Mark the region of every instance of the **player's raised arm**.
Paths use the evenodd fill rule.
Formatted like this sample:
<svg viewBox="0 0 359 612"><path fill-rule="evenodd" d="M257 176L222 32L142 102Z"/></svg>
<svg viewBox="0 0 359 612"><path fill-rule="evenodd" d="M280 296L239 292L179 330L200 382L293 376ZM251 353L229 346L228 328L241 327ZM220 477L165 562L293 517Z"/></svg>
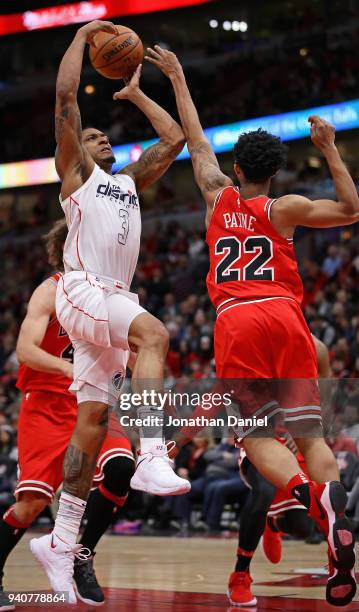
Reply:
<svg viewBox="0 0 359 612"><path fill-rule="evenodd" d="M140 109L148 118L160 139L159 142L151 146L142 153L137 162L131 164L120 170L120 173L129 174L134 179L138 191L141 191L159 179L173 162L182 149L185 143L184 135L182 130L178 123L160 106L144 94L140 89L139 82L142 66L139 65L129 83L120 91L115 93L113 97L115 100L128 99Z"/></svg>
<svg viewBox="0 0 359 612"><path fill-rule="evenodd" d="M72 378L72 364L65 360L50 354L39 347L44 337L50 318L55 312L56 284L50 280L46 280L33 293L29 302L28 307L27 314L21 326L19 337L17 342L16 351L19 362L24 363L29 367L33 369L45 372L64 375Z"/></svg>
<svg viewBox="0 0 359 612"><path fill-rule="evenodd" d="M317 116L312 116L308 119L311 124L311 139L318 150L322 153L326 160L333 179L338 201L324 199L313 201L299 195L289 195L280 198L272 209L272 222L278 229L285 228L288 233L292 232L293 228L297 225L322 228L353 224L359 220L359 199L355 185L345 165L335 144L335 129L331 124Z"/></svg>
<svg viewBox="0 0 359 612"><path fill-rule="evenodd" d="M55 158L56 168L62 182L65 178L70 180L69 191L76 189L87 179L94 167L94 162L82 144L81 118L77 100L84 51L86 44L93 44L92 39L97 32L104 31L117 34L115 26L110 22L96 20L87 24L79 29L61 61L57 78L56 87L55 132L57 146Z"/></svg>
<svg viewBox="0 0 359 612"><path fill-rule="evenodd" d="M209 143L204 134L197 112L187 85L182 67L175 54L156 45L154 49L148 49L147 60L158 67L171 81L175 92L177 106L192 162L196 181L204 197L209 208L212 208L218 191L224 187L232 184L232 180L221 171L216 157Z"/></svg>

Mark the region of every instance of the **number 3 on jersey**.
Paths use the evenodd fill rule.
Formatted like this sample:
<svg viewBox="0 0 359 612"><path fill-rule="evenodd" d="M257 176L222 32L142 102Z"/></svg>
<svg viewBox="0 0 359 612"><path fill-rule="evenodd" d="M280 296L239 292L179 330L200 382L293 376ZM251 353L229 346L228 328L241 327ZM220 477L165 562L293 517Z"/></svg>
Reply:
<svg viewBox="0 0 359 612"><path fill-rule="evenodd" d="M216 284L232 281L254 281L263 280L270 281L274 280L274 268L264 266L273 258L273 245L271 240L265 236L254 236L245 238L243 243L235 237L227 237L219 238L215 245L215 255L225 255L216 266ZM251 261L242 268L232 266L241 259L242 254L251 254L255 254Z"/></svg>
<svg viewBox="0 0 359 612"><path fill-rule="evenodd" d="M127 237L129 230L129 214L127 210L120 208L119 211L120 220L122 224L122 227L120 233L118 233L118 242L123 245L127 244L126 243Z"/></svg>

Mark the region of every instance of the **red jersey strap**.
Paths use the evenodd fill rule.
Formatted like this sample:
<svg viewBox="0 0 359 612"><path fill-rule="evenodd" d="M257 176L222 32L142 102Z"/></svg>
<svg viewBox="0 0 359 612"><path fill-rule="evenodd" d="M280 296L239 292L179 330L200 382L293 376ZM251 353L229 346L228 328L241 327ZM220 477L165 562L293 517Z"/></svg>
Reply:
<svg viewBox="0 0 359 612"><path fill-rule="evenodd" d="M294 244L293 243L293 236L289 238L285 238L279 234L275 227L273 225L271 219L271 211L273 204L277 201L276 197L275 199L271 199L269 198L266 203L264 207L264 212L267 214L268 220L271 225L273 229L278 235L279 236L290 245Z"/></svg>
<svg viewBox="0 0 359 612"><path fill-rule="evenodd" d="M57 272L51 276L49 280L52 280L57 284L60 279L63 275L61 272Z"/></svg>
<svg viewBox="0 0 359 612"><path fill-rule="evenodd" d="M214 211L217 205L218 205L223 194L226 189L230 189L235 188L231 185L227 185L218 192L216 197L214 201L213 207L213 211Z"/></svg>
<svg viewBox="0 0 359 612"><path fill-rule="evenodd" d="M47 279L45 280L50 281L53 283L57 286L58 282L63 275L59 272L57 272ZM56 313L54 312L49 321L49 326L53 325L56 321L57 323Z"/></svg>

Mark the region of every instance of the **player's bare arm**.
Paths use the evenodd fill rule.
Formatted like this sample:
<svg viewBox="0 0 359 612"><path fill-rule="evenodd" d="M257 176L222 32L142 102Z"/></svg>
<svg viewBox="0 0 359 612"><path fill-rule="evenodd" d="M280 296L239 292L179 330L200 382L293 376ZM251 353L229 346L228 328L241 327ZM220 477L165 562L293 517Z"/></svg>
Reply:
<svg viewBox="0 0 359 612"><path fill-rule="evenodd" d="M104 31L116 34L117 30L114 25L110 22L96 20L80 28L66 52L60 64L56 85L55 134L57 146L55 157L56 168L62 182L62 198L66 197L82 185L90 175L94 166L94 161L82 143L81 117L77 101L77 96L81 72L84 51L87 44L93 44L93 36L100 31Z"/></svg>
<svg viewBox="0 0 359 612"><path fill-rule="evenodd" d="M331 124L317 116L311 116L309 120L311 127L311 138L313 143L326 159L333 179L338 201L324 199L312 201L302 196L292 195L281 197L272 208L272 222L279 232L286 237L292 235L294 227L298 225L321 228L353 224L359 220L359 199L355 185L345 165L335 144L335 129Z"/></svg>
<svg viewBox="0 0 359 612"><path fill-rule="evenodd" d="M72 364L65 360L50 354L40 348L41 343L44 337L50 318L54 315L55 309L56 285L50 280L46 280L35 290L30 299L28 306L27 314L21 326L20 332L16 348L17 356L20 362L25 364L33 369L54 374L62 374L72 378Z"/></svg>
<svg viewBox="0 0 359 612"><path fill-rule="evenodd" d="M118 100L127 99L137 106L147 117L160 138L159 142L153 145L144 151L137 162L131 164L120 170L120 173L128 174L134 179L138 191L141 191L155 182L162 176L173 162L182 149L185 143L183 131L179 125L165 110L152 100L146 96L140 88L139 84L142 66L139 65L131 79L122 90L117 92L113 95L114 100Z"/></svg>
<svg viewBox="0 0 359 612"><path fill-rule="evenodd" d="M316 350L317 355L318 373L318 377L321 379L326 379L331 377L332 375L329 353L327 346L320 340L316 336L312 335Z"/></svg>
<svg viewBox="0 0 359 612"><path fill-rule="evenodd" d="M207 206L207 224L209 221L217 193L224 187L233 184L231 179L221 171L216 157L208 141L205 136L194 104L189 91L181 64L175 54L156 45L154 49L149 48L146 58L149 62L155 65L171 80L175 93L177 106L192 162L196 181L205 199Z"/></svg>

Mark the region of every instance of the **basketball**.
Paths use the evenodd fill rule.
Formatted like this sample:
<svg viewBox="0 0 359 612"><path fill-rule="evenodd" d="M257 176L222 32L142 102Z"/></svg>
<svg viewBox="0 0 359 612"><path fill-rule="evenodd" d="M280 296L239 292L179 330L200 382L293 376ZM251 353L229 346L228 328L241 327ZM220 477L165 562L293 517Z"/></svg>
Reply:
<svg viewBox="0 0 359 612"><path fill-rule="evenodd" d="M117 25L118 34L115 36L105 32L99 32L94 37L94 42L96 47L90 46L89 51L90 60L95 70L105 77L111 79L122 79L131 76L137 67L142 62L143 56L143 45L138 35L132 30L125 26Z"/></svg>

